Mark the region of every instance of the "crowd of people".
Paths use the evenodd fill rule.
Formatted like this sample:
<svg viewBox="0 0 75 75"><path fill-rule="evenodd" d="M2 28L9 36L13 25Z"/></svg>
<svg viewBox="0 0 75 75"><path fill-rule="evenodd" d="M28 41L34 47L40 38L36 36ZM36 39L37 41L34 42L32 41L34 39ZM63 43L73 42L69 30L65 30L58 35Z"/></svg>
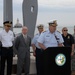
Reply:
<svg viewBox="0 0 75 75"><path fill-rule="evenodd" d="M4 28L1 32L0 30L0 53L1 57L0 68L0 74L3 75L4 75L5 65L6 60L7 62L7 75L11 75L12 70L13 54L13 45L15 49L16 49L17 53L17 75L21 75L22 73L23 67L24 69L25 75L29 75L30 67L30 47L32 47L33 51L33 55L35 56L36 60L36 65L37 75L41 75L41 66L42 68L41 63L41 55L44 50L45 50L49 47L71 47L71 56L75 55L74 54L75 44L75 26L74 29L74 33L73 35L68 33L68 29L67 27L63 27L62 29L62 33L61 34L58 30L57 32L57 27L58 25L56 20L53 21L49 23L48 22L49 27L48 30L44 31L44 25L40 24L37 26L38 32L32 39L27 33L28 33L28 28L25 26L22 27L22 31L20 35L19 35L15 38L13 31L10 30L11 26L12 26L12 22L8 21L6 21L2 24L4 24Z"/></svg>

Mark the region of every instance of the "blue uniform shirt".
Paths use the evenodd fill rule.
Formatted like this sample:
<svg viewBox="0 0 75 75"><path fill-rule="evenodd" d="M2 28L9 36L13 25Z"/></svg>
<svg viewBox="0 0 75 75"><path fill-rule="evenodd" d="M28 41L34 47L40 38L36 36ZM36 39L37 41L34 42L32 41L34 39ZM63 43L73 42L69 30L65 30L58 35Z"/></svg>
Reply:
<svg viewBox="0 0 75 75"><path fill-rule="evenodd" d="M38 40L38 42L43 44L46 48L51 47L57 47L58 46L58 42L59 44L64 42L62 37L61 33L60 33L57 31L56 31L53 33L52 34L49 30L44 32L43 32L40 36Z"/></svg>
<svg viewBox="0 0 75 75"><path fill-rule="evenodd" d="M40 35L40 33L36 34L32 40L32 42L30 43L35 44L36 47L39 48L40 48L37 41Z"/></svg>

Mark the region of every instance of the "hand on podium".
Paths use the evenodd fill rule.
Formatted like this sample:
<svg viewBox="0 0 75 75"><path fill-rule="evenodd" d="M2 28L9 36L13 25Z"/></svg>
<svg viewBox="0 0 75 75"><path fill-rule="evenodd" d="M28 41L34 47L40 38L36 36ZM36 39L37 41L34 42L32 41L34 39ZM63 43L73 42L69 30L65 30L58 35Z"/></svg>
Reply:
<svg viewBox="0 0 75 75"><path fill-rule="evenodd" d="M36 57L36 52L34 50L33 55L34 56Z"/></svg>
<svg viewBox="0 0 75 75"><path fill-rule="evenodd" d="M62 44L58 44L58 47L64 47L64 45Z"/></svg>

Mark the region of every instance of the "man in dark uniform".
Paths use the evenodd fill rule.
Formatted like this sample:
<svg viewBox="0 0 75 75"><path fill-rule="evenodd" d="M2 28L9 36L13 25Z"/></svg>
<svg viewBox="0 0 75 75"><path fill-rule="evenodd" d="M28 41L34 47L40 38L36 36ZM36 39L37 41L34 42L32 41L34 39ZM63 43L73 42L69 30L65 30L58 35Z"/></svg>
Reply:
<svg viewBox="0 0 75 75"><path fill-rule="evenodd" d="M73 35L74 41L74 50L75 48L75 25L74 27L74 31Z"/></svg>
<svg viewBox="0 0 75 75"><path fill-rule="evenodd" d="M62 30L62 36L64 40L64 44L63 42L64 46L68 47L69 46L70 46L72 50L71 51L71 56L75 55L74 54L74 39L72 35L68 33L68 31L67 27L63 27ZM72 58L71 60L71 74L72 72Z"/></svg>
<svg viewBox="0 0 75 75"><path fill-rule="evenodd" d="M10 30L12 22L8 21L6 21L2 24L4 24L4 28L0 33L0 40L2 44L1 53L1 74L0 75L4 75L5 63L7 60L7 75L11 75L12 67L13 51L13 43L12 43L14 39L14 36L12 31Z"/></svg>
<svg viewBox="0 0 75 75"><path fill-rule="evenodd" d="M72 49L71 55L75 54L74 53L74 39L72 35L68 33L68 31L67 27L63 27L62 30L62 36L64 40L64 44L63 42L64 46L68 47L69 45Z"/></svg>
<svg viewBox="0 0 75 75"><path fill-rule="evenodd" d="M72 73L75 74L75 25L73 31L74 29L74 33L72 35L74 39L74 55L73 55L71 60L72 64L71 62L72 69Z"/></svg>

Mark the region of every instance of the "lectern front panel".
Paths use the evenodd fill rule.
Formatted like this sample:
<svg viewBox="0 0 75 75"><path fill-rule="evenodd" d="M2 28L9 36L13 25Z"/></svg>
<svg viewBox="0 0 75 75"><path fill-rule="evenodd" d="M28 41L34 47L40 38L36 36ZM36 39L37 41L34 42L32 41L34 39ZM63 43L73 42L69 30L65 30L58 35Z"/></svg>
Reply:
<svg viewBox="0 0 75 75"><path fill-rule="evenodd" d="M71 48L69 47L49 47L51 48L47 48L47 50L43 51L42 58L42 74L40 75L71 75Z"/></svg>

